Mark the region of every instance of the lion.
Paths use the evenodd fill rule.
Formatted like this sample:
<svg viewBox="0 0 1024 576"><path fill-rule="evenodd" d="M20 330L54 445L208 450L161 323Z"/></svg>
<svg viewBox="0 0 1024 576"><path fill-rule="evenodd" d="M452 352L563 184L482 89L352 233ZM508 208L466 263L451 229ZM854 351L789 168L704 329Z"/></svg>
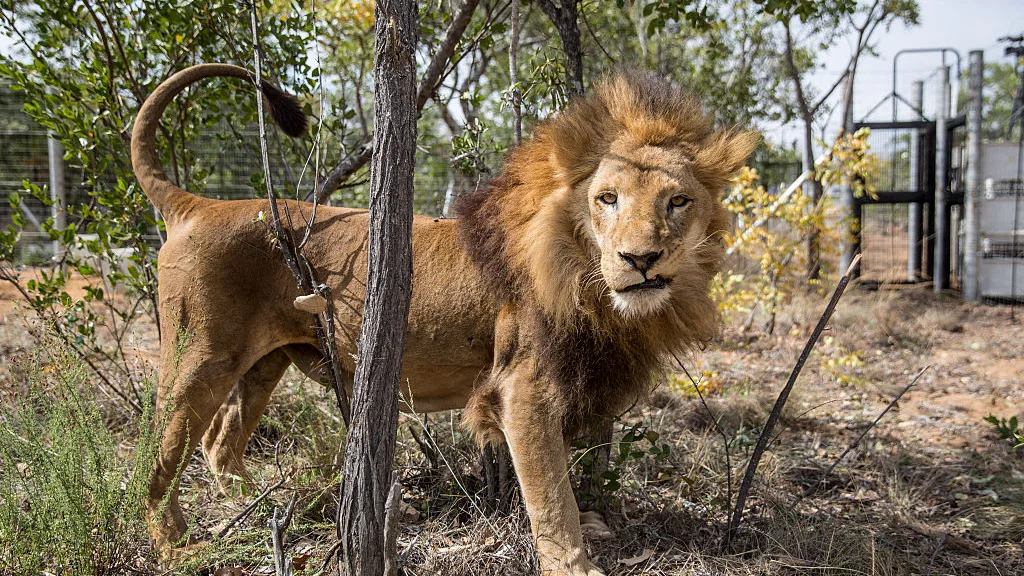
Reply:
<svg viewBox="0 0 1024 576"><path fill-rule="evenodd" d="M512 152L503 171L489 186L457 200L455 220L416 216L412 228L413 277L406 347L402 369L403 409L424 412L464 408L464 421L481 443L507 442L521 487L543 574L573 576L603 574L586 555L577 505L567 475L567 439L578 433L588 416L614 414L649 391L669 355L707 343L717 333L718 315L708 289L723 252L721 235L730 221L720 199L729 177L742 166L761 139L754 131L717 130L696 100L664 79L644 74L618 74L600 81L595 89L537 127L533 138ZM276 384L291 363L320 379L321 356L308 314L292 306L300 291L259 214L269 212L268 200L217 201L192 195L171 182L160 167L154 138L160 117L176 94L200 79L223 75L252 81L246 69L224 64L203 64L186 69L166 79L140 107L131 142L133 167L141 187L166 221L167 239L158 256L161 353L157 406L167 416L148 491L149 525L155 544L163 550L182 541L188 528L178 501L177 470L201 440L210 468L218 475L245 475L242 454ZM368 214L365 210L322 206L304 253L334 297L339 351L349 390L355 366L367 267ZM297 137L307 128L297 100L265 82L260 88L274 118L286 133ZM310 214L311 205L282 201L293 214Z"/></svg>

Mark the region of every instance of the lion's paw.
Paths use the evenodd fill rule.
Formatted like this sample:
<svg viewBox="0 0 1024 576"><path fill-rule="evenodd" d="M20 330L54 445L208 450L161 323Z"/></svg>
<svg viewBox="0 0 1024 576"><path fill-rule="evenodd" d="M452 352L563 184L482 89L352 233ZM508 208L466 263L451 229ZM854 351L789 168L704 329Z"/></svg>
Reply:
<svg viewBox="0 0 1024 576"><path fill-rule="evenodd" d="M580 513L579 517L582 532L592 538L602 539L612 537L613 533L609 527L605 522L601 514L595 511L586 511Z"/></svg>

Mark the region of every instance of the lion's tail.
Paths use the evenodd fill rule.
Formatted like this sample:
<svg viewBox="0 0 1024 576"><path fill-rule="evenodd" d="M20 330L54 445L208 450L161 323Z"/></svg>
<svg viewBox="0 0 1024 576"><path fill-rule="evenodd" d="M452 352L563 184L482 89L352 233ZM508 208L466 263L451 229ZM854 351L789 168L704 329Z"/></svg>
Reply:
<svg viewBox="0 0 1024 576"><path fill-rule="evenodd" d="M161 168L155 142L155 138L161 116L174 97L190 85L204 78L223 76L239 78L252 82L254 75L244 68L226 64L200 64L177 72L160 84L141 106L134 125L131 142L131 154L134 173L147 197L161 213L169 228L181 221L198 201L197 197L180 188L172 182ZM296 137L305 132L308 123L297 99L263 80L260 88L268 105L271 116L287 135Z"/></svg>

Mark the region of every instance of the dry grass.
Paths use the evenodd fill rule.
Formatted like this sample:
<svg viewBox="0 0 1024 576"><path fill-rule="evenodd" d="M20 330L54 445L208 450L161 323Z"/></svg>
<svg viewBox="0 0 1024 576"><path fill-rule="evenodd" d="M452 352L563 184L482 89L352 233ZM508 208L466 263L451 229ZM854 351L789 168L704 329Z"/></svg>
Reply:
<svg viewBox="0 0 1024 576"><path fill-rule="evenodd" d="M1004 417L1024 412L1024 363L1017 364L1024 327L1009 322L1006 308L970 306L937 297L920 288L888 292L855 290L844 297L826 337L810 359L787 408L779 435L765 459L751 498L747 524L731 547L724 547L731 473L735 487L759 428L824 302L803 294L782 309L773 338L752 336L733 326L704 354L687 361L695 375L707 373L710 415L678 378L622 418L620 428L640 423L657 432L669 455L628 458L618 469L621 486L609 499L603 515L615 536L587 539L593 557L609 574L714 575L736 576L788 574L885 575L938 574L1004 575L1024 573L1024 453L999 440L981 419L990 411ZM246 456L254 479L232 499L221 495L197 452L184 471L182 501L199 537L207 540L283 472L288 480L228 535L186 556L179 573L271 574L266 523L273 509L299 493L299 511L289 532L298 574L316 574L335 540L333 523L344 437L331 396L289 371L250 445ZM403 482L403 523L398 546L405 575L516 575L537 573L527 519L518 501L509 517L482 513L483 479L475 448L453 412L402 419L396 463ZM824 481L817 492L790 509L798 493L811 486L917 370L930 363L934 366L894 411ZM436 453L436 466L410 433L414 428ZM19 355L14 338L5 343L7 358ZM716 422L729 438L730 466ZM7 373L7 384L18 381L17 373ZM3 333L15 333L9 319ZM273 458L280 449L281 471Z"/></svg>

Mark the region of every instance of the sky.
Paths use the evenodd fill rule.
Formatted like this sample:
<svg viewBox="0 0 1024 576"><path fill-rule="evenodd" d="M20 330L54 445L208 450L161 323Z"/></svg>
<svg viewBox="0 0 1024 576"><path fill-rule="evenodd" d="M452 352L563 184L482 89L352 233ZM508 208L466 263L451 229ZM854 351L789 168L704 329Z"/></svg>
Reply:
<svg viewBox="0 0 1024 576"><path fill-rule="evenodd" d="M985 62L1012 62L1003 52L1005 44L998 42L998 37L1024 34L1024 0L919 0L920 10L919 25L910 27L895 23L889 31L880 28L875 34L873 43L878 55L860 61L856 78L854 97L854 120L861 120L870 109L892 91L892 59L898 51L906 49L949 47L959 51L965 72L968 65L968 53L973 50L983 50ZM926 115L933 118L937 88L935 72L941 63L940 54L906 54L899 57L898 65L897 92L909 100L912 82L924 79L924 106ZM823 58L824 67L808 78L821 93L828 89L845 68L850 56L850 46L843 40L830 48ZM772 141L788 144L801 137L799 128L796 124L787 126L765 126L765 136ZM891 120L891 103L887 103L869 119L880 121ZM828 123L830 134L837 130L840 122L838 109ZM911 120L911 111L903 106L899 111L899 119ZM949 55L947 63L953 66L951 76L955 76L955 56Z"/></svg>

